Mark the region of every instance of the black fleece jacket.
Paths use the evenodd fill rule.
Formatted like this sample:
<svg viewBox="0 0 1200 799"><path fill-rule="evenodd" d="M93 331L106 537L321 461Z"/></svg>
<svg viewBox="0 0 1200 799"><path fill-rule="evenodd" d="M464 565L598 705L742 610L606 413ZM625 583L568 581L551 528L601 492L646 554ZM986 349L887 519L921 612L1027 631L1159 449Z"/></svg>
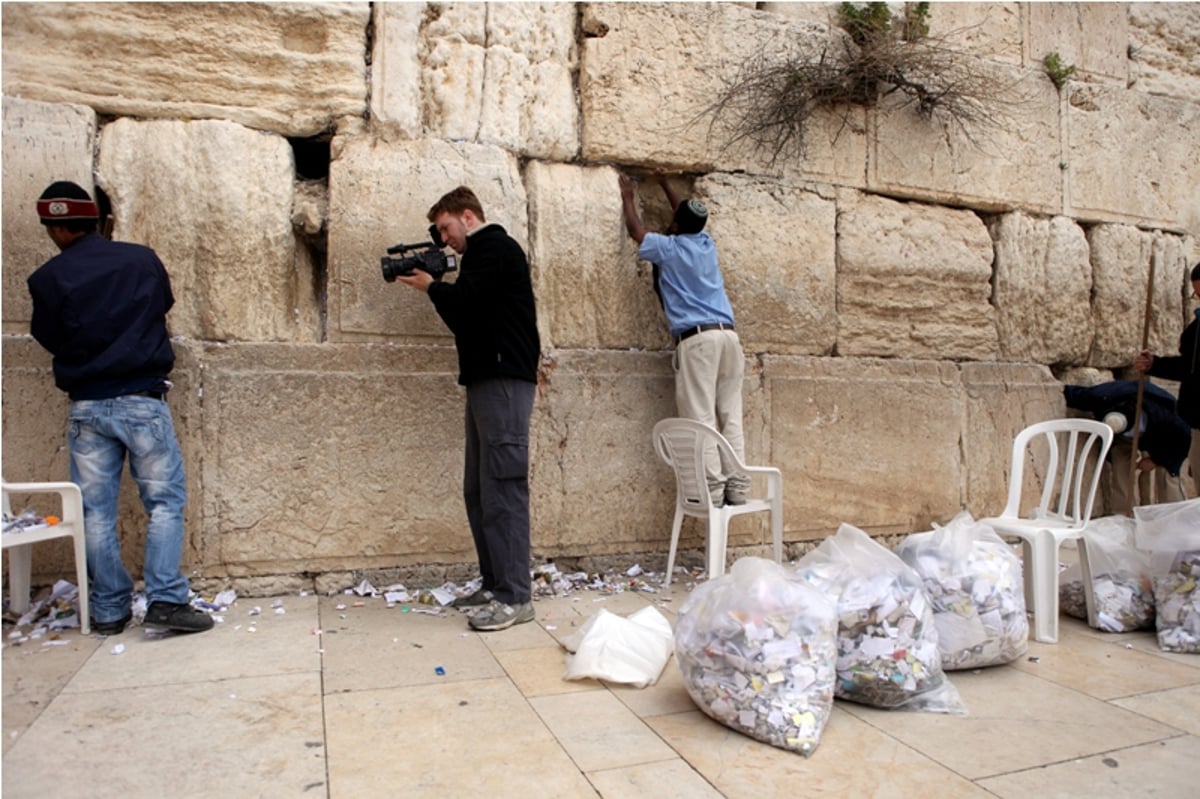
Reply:
<svg viewBox="0 0 1200 799"><path fill-rule="evenodd" d="M536 383L540 345L529 263L520 245L498 224L486 224L467 237L467 250L462 255L457 278L453 283L436 282L430 285L428 294L441 318L454 335L460 371L458 382L465 386L488 378L509 377Z"/></svg>
<svg viewBox="0 0 1200 799"><path fill-rule="evenodd" d="M1158 377L1179 382L1177 411L1192 429L1200 429L1200 347L1200 310L1198 315L1184 330L1180 338L1180 356L1155 356L1149 374Z"/></svg>
<svg viewBox="0 0 1200 799"><path fill-rule="evenodd" d="M1142 410L1145 419L1145 429L1139 433L1139 449L1149 454L1154 463L1165 468L1172 476L1177 476L1188 455L1190 444L1190 433L1187 423L1178 415L1176 399L1158 386L1144 382ZM1122 413L1128 421L1131 431L1137 406L1138 381L1110 381L1090 387L1068 385L1063 388L1067 407L1092 413L1100 421L1109 412ZM1123 434L1131 437L1131 432Z"/></svg>

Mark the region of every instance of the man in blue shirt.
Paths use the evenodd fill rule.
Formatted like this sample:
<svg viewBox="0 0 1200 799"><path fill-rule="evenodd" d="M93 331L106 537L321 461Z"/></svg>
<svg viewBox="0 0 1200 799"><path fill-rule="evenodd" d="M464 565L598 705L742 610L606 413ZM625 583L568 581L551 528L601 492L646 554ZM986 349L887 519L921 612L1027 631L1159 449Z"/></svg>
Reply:
<svg viewBox="0 0 1200 799"><path fill-rule="evenodd" d="M64 180L48 187L37 201L37 211L49 237L61 251L26 280L33 303L31 334L52 356L56 385L70 396L68 439L71 479L82 491L92 629L103 635L119 634L131 620L133 582L122 561L117 525L119 487L126 455L148 519L143 574L148 605L143 625L182 632L204 631L213 627L212 617L189 606L189 581L180 568L184 535L183 512L186 499L184 466L165 396L174 359L165 319L174 302L168 276L156 254L145 246L111 241L97 233L99 207L81 186Z"/></svg>
<svg viewBox="0 0 1200 799"><path fill-rule="evenodd" d="M744 372L744 355L734 325L734 316L723 282L714 241L704 230L708 209L696 199L681 200L671 188L661 167L654 173L673 210L673 219L665 235L646 231L635 206L633 181L625 174L619 177L625 222L629 234L639 245L638 256L655 264L655 283L676 349L673 357L678 415L707 424L722 433L740 459L745 460L742 412L742 387ZM719 462L714 452L707 466L710 497L715 506L745 503L750 486L749 477L729 464Z"/></svg>

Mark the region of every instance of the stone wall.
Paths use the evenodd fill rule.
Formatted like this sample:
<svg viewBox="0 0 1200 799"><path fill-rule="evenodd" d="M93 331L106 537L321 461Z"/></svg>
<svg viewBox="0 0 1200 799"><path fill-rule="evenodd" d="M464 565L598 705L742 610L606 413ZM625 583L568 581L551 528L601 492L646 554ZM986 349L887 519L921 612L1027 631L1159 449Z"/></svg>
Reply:
<svg viewBox="0 0 1200 799"><path fill-rule="evenodd" d="M116 237L155 247L171 274L178 303L170 318L178 357L171 400L189 471L187 568L201 580L266 584L282 575L333 574L474 562L460 496L461 400L452 340L424 296L382 280L377 263L386 246L425 239L425 210L446 190L465 182L530 253L544 350L533 428L533 539L537 558L662 558L673 508L674 482L648 441L655 420L674 414L669 342L645 264L623 229L618 170L642 177L638 197L650 228L666 222L666 202L647 176L652 165L667 167L677 190L707 202L748 363L744 390L748 459L783 469L786 540L793 554L847 522L879 534L929 529L965 508L980 517L1003 507L1011 437L1029 422L1064 415L1061 385L1071 374L1118 375L1140 345L1149 266L1155 264L1150 347L1172 353L1189 307L1186 273L1200 254L1200 5L1054 3L934 3L930 29L1022 94L1008 126L972 143L961 131L892 106L817 119L803 161L774 163L711 138L702 112L740 63L752 55L829 48L839 35L829 22L837 4L27 3L3 5L3 441L6 478L38 481L65 478L64 397L53 387L49 356L28 337L27 275L55 251L32 213L36 195L56 178L101 188L113 202ZM138 568L144 524L128 484L120 523L131 567ZM35 572L45 579L70 568L67 550L46 545L35 554ZM761 519L737 519L730 546L755 547L768 537ZM1053 50L1078 70L1059 92L1038 65ZM689 523L683 546L702 547L702 530Z"/></svg>

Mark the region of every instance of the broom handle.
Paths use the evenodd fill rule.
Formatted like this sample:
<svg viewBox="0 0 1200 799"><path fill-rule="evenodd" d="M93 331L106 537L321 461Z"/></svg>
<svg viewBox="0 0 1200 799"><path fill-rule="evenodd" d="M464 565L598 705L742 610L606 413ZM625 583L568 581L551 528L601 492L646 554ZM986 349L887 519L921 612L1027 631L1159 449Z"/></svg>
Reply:
<svg viewBox="0 0 1200 799"><path fill-rule="evenodd" d="M1130 481L1128 495L1127 515L1133 517L1134 494L1139 484L1138 477L1139 443L1145 380L1144 372L1139 372L1134 417L1132 421L1133 427L1131 450ZM1152 254L1150 264L1146 295L1141 351L1148 350L1156 260Z"/></svg>

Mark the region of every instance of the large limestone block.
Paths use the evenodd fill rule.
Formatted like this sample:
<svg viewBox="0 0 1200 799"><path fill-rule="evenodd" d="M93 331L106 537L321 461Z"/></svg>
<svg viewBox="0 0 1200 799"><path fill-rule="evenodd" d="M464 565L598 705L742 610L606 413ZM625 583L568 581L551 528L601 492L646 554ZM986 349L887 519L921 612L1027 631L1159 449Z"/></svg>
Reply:
<svg viewBox="0 0 1200 799"><path fill-rule="evenodd" d="M785 526L791 539L819 539L832 534L843 521L872 532L910 532L930 528L931 521L948 521L961 507L960 487L964 478L960 447L964 421L964 393L958 369L951 363L926 361L785 357L765 356L763 378L766 385L771 464L783 472Z"/></svg>
<svg viewBox="0 0 1200 799"><path fill-rule="evenodd" d="M535 553L601 554L626 551L667 550L675 498L675 483L670 469L656 458L650 432L659 419L675 415L673 378L668 355L662 353L561 350L551 353L544 370L533 420L531 462L531 488L535 522L533 541Z"/></svg>
<svg viewBox="0 0 1200 799"><path fill-rule="evenodd" d="M424 33L425 40L421 47L421 67L422 115L428 128L442 138L458 141L475 142L484 103L486 50L485 39L487 8L486 4L454 4L437 8Z"/></svg>
<svg viewBox="0 0 1200 799"><path fill-rule="evenodd" d="M375 132L382 136L398 135L404 138L419 138L422 129L420 27L425 13L424 3L377 3L371 12L374 34L370 73L371 83L370 110Z"/></svg>
<svg viewBox="0 0 1200 799"><path fill-rule="evenodd" d="M91 106L99 113L147 118L222 119L291 136L313 136L333 126L340 117L361 116L367 104L363 57L370 6L366 3L119 3L3 4L3 91L8 95Z"/></svg>
<svg viewBox="0 0 1200 799"><path fill-rule="evenodd" d="M111 199L117 221L114 238L146 244L156 250L171 276L176 303L170 319L174 333L205 340L320 340L319 315L310 274L297 274L296 245L291 219L294 192L292 154L286 139L222 121L136 121L125 117L104 127L101 136L98 175Z"/></svg>
<svg viewBox="0 0 1200 799"><path fill-rule="evenodd" d="M2 430L5 480L24 482L28 481L43 482L69 479L69 460L66 446L65 429L69 401L65 393L56 388L51 368L51 355L27 335L3 335L3 390L0 394L3 408Z"/></svg>
<svg viewBox="0 0 1200 799"><path fill-rule="evenodd" d="M3 336L3 386L2 399L4 475L7 480L41 482L70 480L66 427L69 399L55 387L50 356L30 336ZM186 342L177 339L172 342L177 361L171 376L175 384L168 398L184 461L189 499L185 511L185 538L183 556L185 574L206 564L199 528L203 498L200 467L205 452L200 440L201 405L199 364L194 349ZM136 580L141 576L147 518L134 483L125 472L118 502L118 532L124 563ZM68 540L37 545L33 551L34 585L49 584L60 578L75 581L74 556ZM23 509L26 505L43 513L59 513L57 499L23 497L13 501Z"/></svg>
<svg viewBox="0 0 1200 799"><path fill-rule="evenodd" d="M942 2L931 4L926 20L929 27L928 37L940 45L971 52L976 55L1020 64L1022 60L1022 22L1020 2ZM758 9L792 19L825 25L832 29L838 28L840 2L766 2L757 4ZM893 3L892 14L903 15L902 3Z"/></svg>
<svg viewBox="0 0 1200 799"><path fill-rule="evenodd" d="M50 367L50 356L28 336L3 335L3 342L0 405L4 479L16 482L55 482L69 479L69 458L66 446L66 423L69 401L64 393L56 389ZM75 583L74 556L70 538L40 543L33 548L32 581L35 586L66 578ZM55 496L15 494L10 498L13 512L21 513L28 509L41 514L61 514L61 505ZM10 559L4 556L4 569L9 569ZM6 573L4 586L10 586Z"/></svg>
<svg viewBox="0 0 1200 799"><path fill-rule="evenodd" d="M1070 202L1075 217L1095 217L1109 220L1187 229L1195 235L1200 218L1200 119L1200 103L1146 95L1140 92L1074 83L1070 84L1067 117L1066 159L1069 164Z"/></svg>
<svg viewBox="0 0 1200 799"><path fill-rule="evenodd" d="M246 344L208 348L205 353L204 472L204 536L216 555L211 561L233 576L365 568L429 561L446 563L474 558L461 497L462 447L462 393L456 382L456 364L453 347L406 348L383 345L304 345Z"/></svg>
<svg viewBox="0 0 1200 799"><path fill-rule="evenodd" d="M757 154L744 143L732 144L715 123L709 109L746 63L759 58L768 63L781 62L785 53L806 53L816 57L832 45L826 27L726 3L591 3L584 5L580 90L583 118L583 155L589 161L672 165L692 171L741 170L756 173L789 171L851 185L862 185L866 135L864 116L858 111L819 116L812 121L806 156L801 164L785 161L771 165L765 154Z"/></svg>
<svg viewBox="0 0 1200 799"><path fill-rule="evenodd" d="M533 541L535 556L606 554L667 551L676 499L674 473L656 456L650 434L658 420L675 415L674 380L669 353L560 350L552 353L545 364L532 426L531 483L534 522ZM747 462L768 463L761 383L756 365L747 364L743 395ZM744 546L771 541L765 515L755 514L737 519L731 527L730 547ZM705 526L697 520L685 520L679 546L684 549L705 547Z"/></svg>
<svg viewBox="0 0 1200 799"><path fill-rule="evenodd" d="M25 280L42 264L58 252L37 217L36 201L46 187L57 180L72 180L92 192L92 163L96 126L95 113L83 106L50 104L4 96L2 108L2 196L3 330L12 333L28 332L32 307Z"/></svg>
<svg viewBox="0 0 1200 799"><path fill-rule="evenodd" d="M839 200L838 230L838 354L845 356L869 356L963 360L993 360L1000 351L994 309L990 303L993 249L986 227L975 213L845 192Z"/></svg>
<svg viewBox="0 0 1200 799"><path fill-rule="evenodd" d="M1060 216L1046 220L1016 212L999 216L988 225L995 244L995 277L994 300L1001 355L1005 360L1049 364L1079 364L1085 361L1089 353L1093 334L1090 308L1092 283L1088 244L1084 231L1074 220Z"/></svg>
<svg viewBox="0 0 1200 799"><path fill-rule="evenodd" d="M760 2L755 5L759 10L772 13L793 20L826 26L832 28L837 26L839 2Z"/></svg>
<svg viewBox="0 0 1200 799"><path fill-rule="evenodd" d="M207 575L247 576L475 561L461 496L462 450L462 389L456 385L456 362L453 347L397 347L377 344L325 345L239 344L207 347L204 364L204 535ZM668 353L558 350L545 361L531 426L531 507L533 556L537 558L666 550L676 491L670 470L656 458L649 436L655 421L674 414L672 371ZM765 462L758 380L748 376L745 389L748 460ZM733 546L757 543L768 535L762 519L745 519L734 527ZM703 525L688 523L682 546L703 547Z"/></svg>
<svg viewBox="0 0 1200 799"><path fill-rule="evenodd" d="M867 187L882 193L983 208L1010 208L1015 205L1045 213L1062 213L1062 182L1060 150L1060 100L1054 86L1039 69L1021 70L1014 66L977 60L971 68L990 78L993 96L981 98L979 113L991 121L958 123L941 112L926 120L910 106L898 107L903 97L887 98L877 111Z"/></svg>
<svg viewBox="0 0 1200 799"><path fill-rule="evenodd" d="M1096 332L1089 365L1103 369L1129 365L1137 351L1141 349L1147 309L1147 286L1153 261L1154 277L1150 306L1149 349L1154 352L1173 354L1178 352L1178 338L1184 319L1184 288L1191 266L1189 259L1190 242L1186 239L1159 231L1145 231L1126 225L1098 225L1088 232L1093 275L1093 312Z"/></svg>
<svg viewBox="0 0 1200 799"><path fill-rule="evenodd" d="M831 353L837 338L836 292L836 202L787 183L763 181L737 175L713 174L696 181L696 194L709 206L710 218L707 229L716 241L725 284L732 303L740 337L747 352L818 355Z"/></svg>
<svg viewBox="0 0 1200 799"><path fill-rule="evenodd" d="M515 155L500 149L471 144L428 140L390 142L364 137L339 137L334 143L330 177L328 240L330 285L329 298L330 340L398 338L408 343L423 342L451 343L452 338L425 295L399 283L386 283L380 271L380 259L390 245L429 242L427 211L446 192L465 184L478 194L488 221L500 223L523 247L528 242L526 194Z"/></svg>
<svg viewBox="0 0 1200 799"><path fill-rule="evenodd" d="M835 203L798 187L724 174L707 176L688 186L673 176L674 190L681 196L695 195L709 205L709 231L716 241L726 287L731 299L743 345L750 352L765 351L820 355L832 351L836 338L835 287ZM624 229L616 171L534 163L525 172L530 199L535 269L546 344L557 347L658 348L669 346L666 322L652 289L651 264L636 259L636 247ZM671 216L656 181L646 175L636 176L641 214L649 230L663 230Z"/></svg>
<svg viewBox="0 0 1200 799"><path fill-rule="evenodd" d="M608 167L591 167L533 162L526 168L525 179L529 201L531 252L543 348L661 349L669 345L666 323L653 290L650 265L636 259L636 246L625 230L616 171Z"/></svg>
<svg viewBox="0 0 1200 799"><path fill-rule="evenodd" d="M415 139L422 131L443 138L504 147L534 157L567 160L579 153L578 108L573 76L577 61L575 6L567 3L493 3L485 4L376 4L372 80L372 111L385 129Z"/></svg>
<svg viewBox="0 0 1200 799"><path fill-rule="evenodd" d="M1193 102L1200 96L1200 4L1192 2L1166 3L1133 2L1128 4L1128 29L1130 48L1130 87L1146 93L1166 95Z"/></svg>
<svg viewBox="0 0 1200 799"><path fill-rule="evenodd" d="M1124 86L1128 73L1127 4L1094 2L1050 3L1035 2L1024 5L1028 16L1028 64L1036 66L1050 53L1058 53L1063 64L1075 65L1079 76Z"/></svg>
<svg viewBox="0 0 1200 799"><path fill-rule="evenodd" d="M965 403L965 423L959 445L962 451L965 498L964 507L977 518L998 515L1004 508L1007 500L1012 444L1017 433L1029 424L1069 416L1062 391L1064 385L1057 381L1046 367L1027 364L969 363L961 366ZM1035 502L1028 492L1040 489L1045 472L1045 460L1039 460L1027 467L1023 511Z"/></svg>
<svg viewBox="0 0 1200 799"><path fill-rule="evenodd" d="M939 2L931 4L927 20L929 27L929 37L948 47L965 51L980 57L1020 64L1023 58L1022 47L1023 39L1022 2Z"/></svg>

